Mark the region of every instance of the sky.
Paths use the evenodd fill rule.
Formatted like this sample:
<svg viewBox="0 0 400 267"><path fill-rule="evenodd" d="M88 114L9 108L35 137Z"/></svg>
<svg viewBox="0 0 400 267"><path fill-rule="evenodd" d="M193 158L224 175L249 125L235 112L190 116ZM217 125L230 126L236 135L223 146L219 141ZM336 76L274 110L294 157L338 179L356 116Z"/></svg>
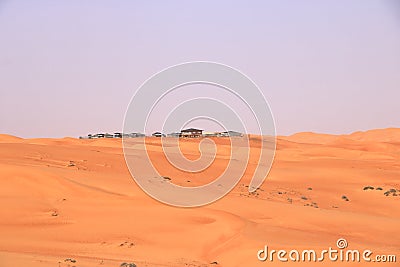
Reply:
<svg viewBox="0 0 400 267"><path fill-rule="evenodd" d="M75 1L56 1L0 0L0 132L23 137L57 137L85 135L89 133L121 131L126 110L131 98L141 85L154 74L170 66L189 61L213 61L231 66L249 76L262 91L274 115L276 131L280 136L305 131L338 134L377 128L400 127L400 4L394 0L312 1Z"/></svg>

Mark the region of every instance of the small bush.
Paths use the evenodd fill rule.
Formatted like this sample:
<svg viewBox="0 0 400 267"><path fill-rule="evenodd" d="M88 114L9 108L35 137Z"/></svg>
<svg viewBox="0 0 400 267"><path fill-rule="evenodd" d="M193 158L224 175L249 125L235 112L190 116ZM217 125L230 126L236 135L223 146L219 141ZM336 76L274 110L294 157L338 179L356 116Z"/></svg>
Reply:
<svg viewBox="0 0 400 267"><path fill-rule="evenodd" d="M348 197L344 195L342 197L343 200L348 201L349 201Z"/></svg>
<svg viewBox="0 0 400 267"><path fill-rule="evenodd" d="M385 196L389 196L390 195L395 196L399 195L397 194L397 190L392 188L392 189L389 190L384 193Z"/></svg>
<svg viewBox="0 0 400 267"><path fill-rule="evenodd" d="M76 263L76 260L71 258L68 258L63 261L67 262Z"/></svg>
<svg viewBox="0 0 400 267"><path fill-rule="evenodd" d="M73 161L69 161L69 164L66 166L71 167L76 166L75 162Z"/></svg>

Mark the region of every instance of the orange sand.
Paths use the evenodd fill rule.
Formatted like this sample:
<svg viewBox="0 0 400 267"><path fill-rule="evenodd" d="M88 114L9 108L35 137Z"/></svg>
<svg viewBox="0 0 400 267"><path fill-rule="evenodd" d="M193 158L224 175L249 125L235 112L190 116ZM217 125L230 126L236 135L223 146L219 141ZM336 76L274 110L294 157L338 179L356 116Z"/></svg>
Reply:
<svg viewBox="0 0 400 267"><path fill-rule="evenodd" d="M130 176L123 157L120 139L81 140L71 138L55 139L23 139L0 134L0 194L1 200L0 223L0 266L60 267L119 266L124 262L133 262L138 266L226 266L364 266L365 263L334 263L327 260L323 263L261 262L257 260L257 251L267 245L272 249L310 249L321 250L336 246L336 239L344 238L349 242L349 249L370 249L376 254L397 254L397 263L368 263L369 266L400 266L400 191L395 195L384 195L390 188L400 190L400 129L384 129L338 136L307 133L278 138L276 158L268 178L257 192L249 195L247 187L254 166L250 166L236 188L221 200L202 208L176 208L159 203L145 194ZM175 183L188 186L205 183L197 177L185 177L161 168ZM186 140L180 144L184 154L195 159L198 154L197 140ZM152 156L155 160L163 160L159 140L152 138ZM222 156L229 151L225 139L215 139ZM217 158L213 171L219 172L226 160ZM384 190L362 190L366 186L380 187ZM69 258L74 259L75 263L64 261ZM349 201L341 199L345 194Z"/></svg>

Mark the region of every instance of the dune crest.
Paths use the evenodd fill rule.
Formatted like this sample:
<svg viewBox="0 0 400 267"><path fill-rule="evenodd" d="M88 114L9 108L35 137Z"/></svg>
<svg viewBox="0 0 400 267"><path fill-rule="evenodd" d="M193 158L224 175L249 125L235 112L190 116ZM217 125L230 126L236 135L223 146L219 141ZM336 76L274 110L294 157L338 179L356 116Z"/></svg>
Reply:
<svg viewBox="0 0 400 267"><path fill-rule="evenodd" d="M5 134L0 134L0 143L13 143L22 142L23 139L19 137L14 136Z"/></svg>

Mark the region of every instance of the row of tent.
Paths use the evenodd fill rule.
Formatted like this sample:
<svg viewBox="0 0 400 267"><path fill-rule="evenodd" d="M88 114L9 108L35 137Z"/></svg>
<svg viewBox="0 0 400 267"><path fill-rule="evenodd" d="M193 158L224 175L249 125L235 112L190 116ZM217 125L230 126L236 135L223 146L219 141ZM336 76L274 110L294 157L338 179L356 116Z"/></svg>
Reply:
<svg viewBox="0 0 400 267"><path fill-rule="evenodd" d="M154 137L242 137L243 133L238 132L234 131L218 132L208 132L200 131L202 132L194 131L180 131L182 132L177 132L166 134L160 133L162 132L156 132L151 135Z"/></svg>
<svg viewBox="0 0 400 267"><path fill-rule="evenodd" d="M90 139L107 138L120 138L124 137L125 138L132 138L145 137L145 134L139 133L128 133L128 134L116 132L116 133L113 134L105 133L89 134L85 137L78 137L81 139Z"/></svg>
<svg viewBox="0 0 400 267"><path fill-rule="evenodd" d="M159 132L155 132L151 135L154 137L242 137L243 133L238 132L234 131L218 132L196 132L192 131L188 132L182 131L183 132L178 132L166 134ZM117 132L113 134L105 133L89 134L85 137L78 137L81 139L89 139L110 138L136 138L145 137L146 135L142 133L123 133Z"/></svg>

